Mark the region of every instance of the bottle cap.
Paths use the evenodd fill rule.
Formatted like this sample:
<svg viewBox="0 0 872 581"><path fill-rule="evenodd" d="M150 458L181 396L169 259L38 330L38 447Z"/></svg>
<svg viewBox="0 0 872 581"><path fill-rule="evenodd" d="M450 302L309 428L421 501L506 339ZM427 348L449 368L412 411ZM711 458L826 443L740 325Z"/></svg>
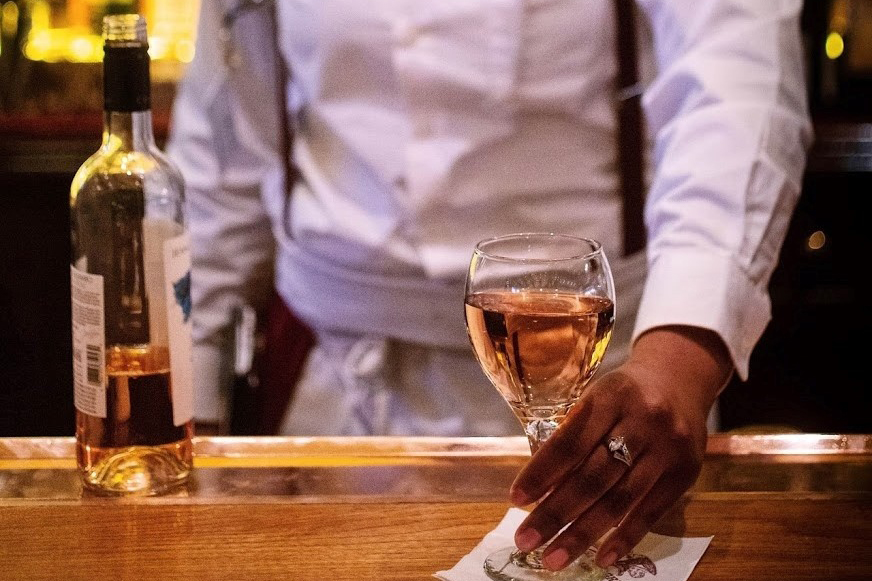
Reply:
<svg viewBox="0 0 872 581"><path fill-rule="evenodd" d="M121 45L135 44L136 45L147 45L147 30L146 19L142 16L138 14L114 14L105 16L103 20L103 39L106 44Z"/></svg>

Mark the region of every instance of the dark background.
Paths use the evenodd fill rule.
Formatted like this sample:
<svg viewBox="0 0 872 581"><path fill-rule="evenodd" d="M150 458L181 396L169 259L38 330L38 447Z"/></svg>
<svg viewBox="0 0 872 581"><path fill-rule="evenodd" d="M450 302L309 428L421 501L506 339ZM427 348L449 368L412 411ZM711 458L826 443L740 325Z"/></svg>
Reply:
<svg viewBox="0 0 872 581"><path fill-rule="evenodd" d="M861 299L860 280L870 262L870 236L861 197L872 192L872 70L851 64L850 58L828 59L823 50L826 37L837 26L845 39L846 53L859 44L872 16L869 10L853 10L846 22L834 20L834 1L808 0L803 18L809 79L809 95L817 138L805 175L803 192L772 281L773 318L752 358L750 381L733 381L720 399L723 430L765 426L777 429L830 433L872 433L872 422L864 393L869 383L862 365L870 322L868 302ZM47 436L74 434L71 366L68 207L69 187L74 171L99 144L99 112L54 113L41 116L25 115L0 101L0 207L0 436ZM62 65L33 65L29 83L65 75ZM165 88L156 111L159 140L164 135L171 88ZM77 78L89 78L85 91L93 91L99 79L92 67L75 71ZM809 247L809 237L819 230L827 242L817 251ZM871 5L872 1L848 2L850 6ZM0 62L0 72L9 68L9 62Z"/></svg>

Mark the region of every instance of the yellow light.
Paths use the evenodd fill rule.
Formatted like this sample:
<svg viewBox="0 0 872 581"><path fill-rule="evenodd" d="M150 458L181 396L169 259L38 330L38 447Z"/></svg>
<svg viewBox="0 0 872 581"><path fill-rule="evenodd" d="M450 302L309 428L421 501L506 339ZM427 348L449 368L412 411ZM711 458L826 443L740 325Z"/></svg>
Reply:
<svg viewBox="0 0 872 581"><path fill-rule="evenodd" d="M820 250L826 243L826 237L823 231L818 230L814 232L808 237L807 241L807 245L810 250Z"/></svg>
<svg viewBox="0 0 872 581"><path fill-rule="evenodd" d="M32 4L30 15L31 19L31 31L43 30L50 28L50 21L51 9L48 3L44 0L38 0Z"/></svg>
<svg viewBox="0 0 872 581"><path fill-rule="evenodd" d="M40 30L32 33L28 37L23 49L25 56L29 59L34 61L45 60L49 55L52 43L51 36L47 30Z"/></svg>
<svg viewBox="0 0 872 581"><path fill-rule="evenodd" d="M183 63L190 63L194 57L195 49L195 43L188 39L181 39L175 43L175 56L177 60Z"/></svg>
<svg viewBox="0 0 872 581"><path fill-rule="evenodd" d="M54 12L53 5L60 0L28 0L30 25L21 50L27 59L35 61L52 62L66 61L73 62L99 62L103 57L102 40L98 31L91 30L88 20L83 14L69 21L69 26L64 27L53 21ZM150 0L144 4L150 8L144 11L156 17L149 34L149 54L151 59L187 63L193 59L197 8L200 3L196 0ZM18 25L20 6L22 2L11 0L0 0L0 31L4 36L13 36L20 32ZM107 0L80 0L90 14ZM159 5L162 10L153 10Z"/></svg>
<svg viewBox="0 0 872 581"><path fill-rule="evenodd" d="M17 32L18 25L19 11L17 4L13 1L9 0L2 5L2 9L0 9L0 20L2 20L2 25L0 29L5 36L14 36Z"/></svg>
<svg viewBox="0 0 872 581"><path fill-rule="evenodd" d="M152 60L159 60L165 58L170 50L165 37L155 35L155 36L149 38L149 45L148 54Z"/></svg>
<svg viewBox="0 0 872 581"><path fill-rule="evenodd" d="M83 35L74 37L70 42L68 46L68 50L69 60L73 62L95 62L101 60L100 50L100 38L95 35Z"/></svg>
<svg viewBox="0 0 872 581"><path fill-rule="evenodd" d="M825 50L828 58L834 60L840 57L843 53L845 47L843 37L837 32L831 32L826 39Z"/></svg>

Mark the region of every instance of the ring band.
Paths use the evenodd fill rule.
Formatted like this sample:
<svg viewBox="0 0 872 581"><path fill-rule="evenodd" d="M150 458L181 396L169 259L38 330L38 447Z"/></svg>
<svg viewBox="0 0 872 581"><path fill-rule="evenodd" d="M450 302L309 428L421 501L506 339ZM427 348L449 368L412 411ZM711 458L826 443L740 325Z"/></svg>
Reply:
<svg viewBox="0 0 872 581"><path fill-rule="evenodd" d="M607 444L609 452L611 452L614 458L620 461L629 467L632 462L632 456L625 442L624 436L610 437Z"/></svg>

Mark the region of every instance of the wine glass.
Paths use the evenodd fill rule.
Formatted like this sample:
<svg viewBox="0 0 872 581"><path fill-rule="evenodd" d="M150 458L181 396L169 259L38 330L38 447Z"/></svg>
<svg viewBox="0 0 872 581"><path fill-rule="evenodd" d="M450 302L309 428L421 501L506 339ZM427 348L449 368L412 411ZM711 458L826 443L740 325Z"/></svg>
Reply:
<svg viewBox="0 0 872 581"><path fill-rule="evenodd" d="M464 300L467 331L475 354L489 380L503 396L522 425L533 453L555 431L579 397L600 363L610 339L615 317L615 292L610 266L600 243L596 240L552 233L517 233L484 240L476 244L467 274ZM561 571L552 572L541 565L541 549L528 553L507 546L486 558L484 568L489 577L498 581L518 581L572 579L602 579L605 572L594 565L589 556L580 558Z"/></svg>

